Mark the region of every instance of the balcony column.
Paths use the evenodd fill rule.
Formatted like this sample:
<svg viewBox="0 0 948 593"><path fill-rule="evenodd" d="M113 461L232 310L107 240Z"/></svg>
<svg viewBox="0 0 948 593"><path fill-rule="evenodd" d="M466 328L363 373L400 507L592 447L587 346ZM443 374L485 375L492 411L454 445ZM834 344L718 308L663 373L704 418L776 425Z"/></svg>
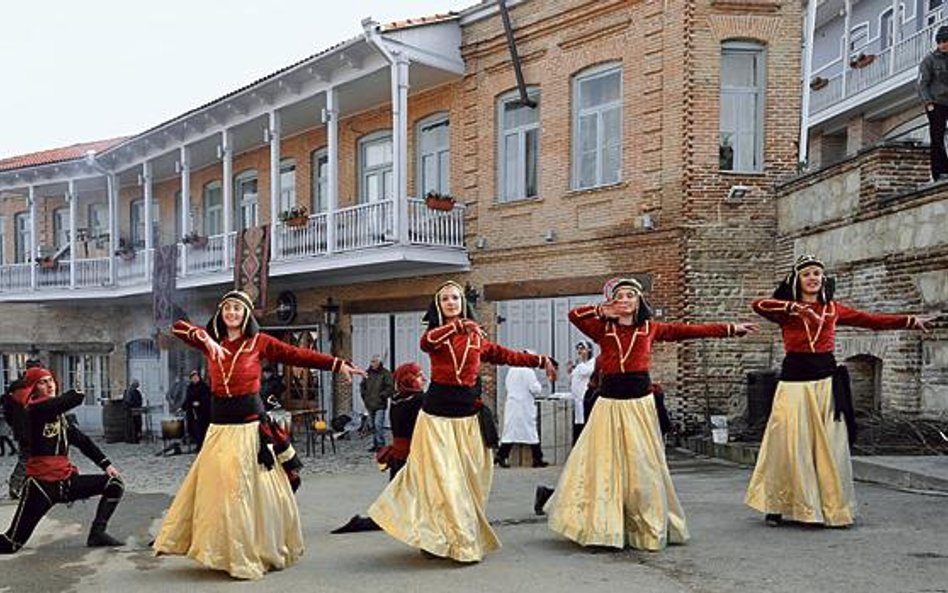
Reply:
<svg viewBox="0 0 948 593"><path fill-rule="evenodd" d="M845 98L848 94L847 89L848 74L850 58L850 46L851 40L850 36L852 7L851 0L844 0L844 21L843 42L841 72L841 98Z"/></svg>
<svg viewBox="0 0 948 593"><path fill-rule="evenodd" d="M812 63L813 57L817 0L808 0L805 16L804 37L802 92L801 117L800 133L798 147L798 164L805 167L809 161L808 155L810 102L811 96L810 82L812 75Z"/></svg>
<svg viewBox="0 0 948 593"><path fill-rule="evenodd" d="M408 148L408 121L409 61L407 57L400 53L393 53L394 60L391 66L392 95L393 139L393 190L394 206L393 211L397 242L404 244L408 243Z"/></svg>
<svg viewBox="0 0 948 593"><path fill-rule="evenodd" d="M76 285L76 252L77 248L76 233L76 211L77 197L75 185L75 180L71 179L68 182L68 187L66 195L66 199L69 207L69 284L71 289L74 289Z"/></svg>
<svg viewBox="0 0 948 593"><path fill-rule="evenodd" d="M891 10L892 14L891 22L892 26L889 49L890 54L888 67L890 76L895 74L896 68L896 49L901 39L902 19L900 7L902 1L898 0L892 0Z"/></svg>
<svg viewBox="0 0 948 593"><path fill-rule="evenodd" d="M336 240L336 231L335 216L339 206L338 199L338 109L337 103L338 99L338 94L335 87L330 87L326 92L326 110L324 121L327 127L327 203L326 231L327 235L327 253L331 253L335 250Z"/></svg>
<svg viewBox="0 0 948 593"><path fill-rule="evenodd" d="M180 147L180 154L179 161L180 165L181 203L181 222L180 220L181 235L178 239L182 239L190 233L189 223L190 219L189 215L190 211L190 152L187 146ZM180 249L180 272L181 276L187 276L187 261L189 249L187 245L182 242Z"/></svg>
<svg viewBox="0 0 948 593"><path fill-rule="evenodd" d="M146 279L151 279L151 259L153 246L153 223L152 219L153 199L153 189L152 168L150 162L146 161L142 165L144 233L144 243L145 257L144 262Z"/></svg>
<svg viewBox="0 0 948 593"><path fill-rule="evenodd" d="M118 231L117 218L117 211L119 188L119 181L115 174L111 173L106 175L107 193L108 215L108 245L109 267L109 285L116 285L116 251L118 247L117 237Z"/></svg>
<svg viewBox="0 0 948 593"><path fill-rule="evenodd" d="M271 258L278 257L278 247L277 234L278 218L281 196L280 160L281 120L279 112L274 110L269 113L269 121L268 136L270 147L270 248Z"/></svg>
<svg viewBox="0 0 948 593"><path fill-rule="evenodd" d="M37 269L36 260L38 253L36 235L37 223L36 225L37 211L35 186L31 185L28 188L29 228L29 241L27 257L27 261L30 265L30 288L36 291L37 283Z"/></svg>
<svg viewBox="0 0 948 593"><path fill-rule="evenodd" d="M233 161L232 138L229 129L223 129L221 133L221 146L220 155L222 159L222 185L223 219L224 234L222 251L223 259L223 269L225 270L232 266L230 242L230 236L233 229Z"/></svg>

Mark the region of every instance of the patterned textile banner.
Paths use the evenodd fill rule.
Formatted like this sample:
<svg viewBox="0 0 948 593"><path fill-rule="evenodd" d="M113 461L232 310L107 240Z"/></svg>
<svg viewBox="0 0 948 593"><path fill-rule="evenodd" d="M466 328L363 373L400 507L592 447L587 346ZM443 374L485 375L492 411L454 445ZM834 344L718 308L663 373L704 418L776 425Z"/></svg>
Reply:
<svg viewBox="0 0 948 593"><path fill-rule="evenodd" d="M161 246L154 250L153 279L153 305L154 323L159 328L167 328L174 320L175 309L174 300L176 287L177 265L178 245L171 245Z"/></svg>
<svg viewBox="0 0 948 593"><path fill-rule="evenodd" d="M270 251L269 234L269 226L260 226L240 231L236 238L235 261L235 289L241 290L247 293L255 304L255 313L262 313L266 306Z"/></svg>

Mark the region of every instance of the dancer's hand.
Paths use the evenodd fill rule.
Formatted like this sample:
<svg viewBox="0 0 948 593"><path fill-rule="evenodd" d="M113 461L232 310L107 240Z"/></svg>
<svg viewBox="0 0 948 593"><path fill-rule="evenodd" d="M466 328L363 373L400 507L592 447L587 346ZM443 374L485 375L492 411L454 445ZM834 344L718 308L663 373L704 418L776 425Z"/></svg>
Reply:
<svg viewBox="0 0 948 593"><path fill-rule="evenodd" d="M791 313L802 317L810 321L810 322L818 324L821 320L821 316L816 311L806 304L798 303L794 303L791 309Z"/></svg>
<svg viewBox="0 0 948 593"><path fill-rule="evenodd" d="M739 337L742 337L750 333L756 333L760 328L759 324L753 323L734 323L732 325L735 335Z"/></svg>
<svg viewBox="0 0 948 593"><path fill-rule="evenodd" d="M352 375L357 375L363 377L367 377L366 371L353 363L344 360L338 372L346 383L352 383Z"/></svg>
<svg viewBox="0 0 948 593"><path fill-rule="evenodd" d="M934 320L941 316L940 313L939 315L917 316L914 319L913 329L917 329L927 334L933 331L932 325Z"/></svg>
<svg viewBox="0 0 948 593"><path fill-rule="evenodd" d="M551 384L556 382L557 377L557 368L553 361L553 359L549 357L545 357L544 369L547 377Z"/></svg>
<svg viewBox="0 0 948 593"><path fill-rule="evenodd" d="M110 464L104 471L108 476L112 478L116 478L120 477L120 473L114 465Z"/></svg>
<svg viewBox="0 0 948 593"><path fill-rule="evenodd" d="M486 333L480 325L476 322L470 319L463 319L461 323L464 329L465 333L469 335L479 334L482 338L486 338Z"/></svg>
<svg viewBox="0 0 948 593"><path fill-rule="evenodd" d="M619 303L614 300L609 300L599 305L599 310L602 315L608 318L619 318L633 313L632 307L628 304L624 303Z"/></svg>
<svg viewBox="0 0 948 593"><path fill-rule="evenodd" d="M223 361L226 356L230 354L230 352L207 334L208 333L202 331L198 335L198 337L205 346L209 357L214 361Z"/></svg>

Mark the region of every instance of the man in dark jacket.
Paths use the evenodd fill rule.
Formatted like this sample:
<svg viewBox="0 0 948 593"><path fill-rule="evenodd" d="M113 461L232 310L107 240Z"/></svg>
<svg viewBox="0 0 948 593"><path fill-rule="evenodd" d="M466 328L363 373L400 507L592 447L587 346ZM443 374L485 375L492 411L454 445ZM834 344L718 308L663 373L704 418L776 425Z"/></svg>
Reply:
<svg viewBox="0 0 948 593"><path fill-rule="evenodd" d="M196 450L200 452L210 421L211 392L209 387L197 370L192 370L190 374L185 399L182 405L182 409L185 413L185 420L188 433L196 445Z"/></svg>
<svg viewBox="0 0 948 593"><path fill-rule="evenodd" d="M96 445L74 425L68 423L65 417L67 411L83 403L85 396L73 390L59 396L56 383L50 372L43 368L31 368L26 373L20 385L11 394L18 408L22 409L23 431L28 451L27 478L22 490L18 507L6 532L0 535L0 554L16 553L28 541L40 519L57 503L67 503L96 496L101 496L87 540L88 547L118 546L123 544L106 533L107 524L124 493L124 485L117 469ZM97 475L81 475L69 459L69 445L75 445L104 472Z"/></svg>
<svg viewBox="0 0 948 593"><path fill-rule="evenodd" d="M948 175L948 157L945 147L946 120L948 120L948 26L940 26L935 35L936 48L923 59L919 66L917 90L925 109L928 120L930 137L930 156L932 180L936 182Z"/></svg>
<svg viewBox="0 0 948 593"><path fill-rule="evenodd" d="M142 435L142 416L143 394L140 388L140 384L137 379L133 379L126 390L123 395L123 402L126 413L126 442L131 443L139 443Z"/></svg>
<svg viewBox="0 0 948 593"><path fill-rule="evenodd" d="M361 381L361 395L373 427L373 445L370 451L375 452L386 444L384 433L385 415L389 400L394 392L394 381L391 372L384 368L379 355L374 355L367 370L367 376Z"/></svg>

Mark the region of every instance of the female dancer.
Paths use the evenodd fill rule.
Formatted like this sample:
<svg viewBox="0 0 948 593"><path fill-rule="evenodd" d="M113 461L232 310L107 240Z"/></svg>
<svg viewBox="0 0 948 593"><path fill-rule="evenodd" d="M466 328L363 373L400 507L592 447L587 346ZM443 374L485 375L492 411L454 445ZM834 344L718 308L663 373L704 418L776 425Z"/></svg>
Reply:
<svg viewBox="0 0 948 593"><path fill-rule="evenodd" d="M638 280L622 278L609 281L604 288L605 304L574 308L569 315L570 321L601 347L596 363L602 372L599 397L565 465L554 494L546 504L551 529L584 546L632 547L647 550L660 550L668 543L683 543L689 538L685 520L668 471L649 374L652 343L709 337L725 338L744 335L757 329L757 325L744 323L689 324L656 322L650 319L651 311Z"/></svg>
<svg viewBox="0 0 948 593"><path fill-rule="evenodd" d="M108 458L84 433L65 419L65 412L84 403L85 395L73 390L58 396L56 381L47 369L33 366L11 389L12 406L21 408L15 412L20 421L28 455L26 466L26 480L20 494L20 500L9 530L0 536L0 554L16 553L27 541L40 520L56 503L70 503L95 496L101 496L87 540L87 547L119 546L123 544L106 533L106 527L124 492L124 485L118 471ZM105 473L98 475L81 475L69 459L69 448L71 444L76 446Z"/></svg>
<svg viewBox="0 0 948 593"><path fill-rule="evenodd" d="M464 562L479 562L486 552L499 548L500 543L487 521L486 510L493 469L491 454L481 435L474 387L481 362L544 368L548 377L555 378L555 363L547 356L511 351L487 340L481 328L473 319L461 285L448 281L438 289L425 317L429 330L421 337L421 349L431 357L431 382L416 423L407 463L369 509L369 516L390 535L429 554Z"/></svg>
<svg viewBox="0 0 948 593"><path fill-rule="evenodd" d="M823 263L810 254L798 258L789 274L778 286L772 298L753 301L754 311L781 326L786 355L754 473L748 486L745 503L766 515L766 522L773 526L780 524L785 517L798 522L823 524L827 526L847 526L853 523L856 508L846 425L855 426L846 367L837 367L834 356L836 326L841 325L875 329L911 329L930 330L930 319L906 315L871 314L846 307L833 300L834 280L825 276Z"/></svg>
<svg viewBox="0 0 948 593"><path fill-rule="evenodd" d="M331 370L351 382L351 374L365 374L361 369L341 359L318 352L294 347L260 332L253 315L251 299L242 291L231 291L224 295L206 329L179 320L173 325L176 337L205 353L212 391L211 422L202 447L169 509L154 544L156 554L185 555L212 569L227 571L233 578L260 579L269 569L281 569L294 563L304 551L298 510L287 473L272 470L275 463L270 441L281 436L267 421L259 394L262 359L303 367ZM290 474L300 466L291 445L277 443L273 448L277 459Z"/></svg>

